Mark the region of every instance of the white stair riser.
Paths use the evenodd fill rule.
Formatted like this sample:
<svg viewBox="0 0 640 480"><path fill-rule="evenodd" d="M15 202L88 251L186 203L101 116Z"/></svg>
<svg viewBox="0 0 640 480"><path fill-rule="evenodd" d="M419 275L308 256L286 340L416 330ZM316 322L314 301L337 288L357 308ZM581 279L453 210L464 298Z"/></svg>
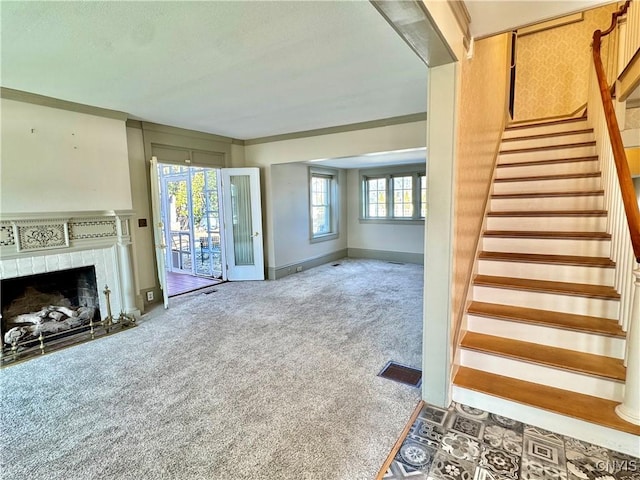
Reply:
<svg viewBox="0 0 640 480"><path fill-rule="evenodd" d="M606 217L602 216L551 216L547 217L539 216L532 217L506 216L487 216L487 230L495 230L542 231L569 231L592 232L601 232L606 230Z"/></svg>
<svg viewBox="0 0 640 480"><path fill-rule="evenodd" d="M590 128L585 119L581 121L571 122L563 124L547 125L537 125L526 128L508 129L503 133L503 138L510 138L553 133L575 131Z"/></svg>
<svg viewBox="0 0 640 480"><path fill-rule="evenodd" d="M622 401L624 387L623 383L598 377L591 376L569 371L513 359L467 350L463 348L460 352L460 363L464 366L526 381L541 384L616 401Z"/></svg>
<svg viewBox="0 0 640 480"><path fill-rule="evenodd" d="M601 257L610 257L610 240L587 240L544 238L545 239L535 238L493 237L483 237L482 242L483 251L534 254L567 255Z"/></svg>
<svg viewBox="0 0 640 480"><path fill-rule="evenodd" d="M603 195L594 195L558 196L545 196L514 198L491 198L491 211L541 211L554 210L558 211L571 210L602 210L604 204L603 199Z"/></svg>
<svg viewBox="0 0 640 480"><path fill-rule="evenodd" d="M595 146L582 146L584 147L561 148L548 150L521 152L522 153L501 153L498 157L498 164L509 163L563 159L583 157L596 155L596 151Z"/></svg>
<svg viewBox="0 0 640 480"><path fill-rule="evenodd" d="M580 178L553 179L545 180L506 181L508 182L499 181L494 183L494 194L508 194L524 192L531 193L554 192L573 192L598 190L602 188L600 177L584 177Z"/></svg>
<svg viewBox="0 0 640 480"><path fill-rule="evenodd" d="M613 319L617 318L619 307L619 301L558 294L501 288L478 285L473 285L473 300L481 302L538 309Z"/></svg>
<svg viewBox="0 0 640 480"><path fill-rule="evenodd" d="M513 261L504 261L480 259L478 263L478 274L483 275L508 277L537 280L541 280L574 283L574 282L595 285L614 286L615 268L610 268L588 267L584 266L549 264L547 263L529 263Z"/></svg>
<svg viewBox="0 0 640 480"><path fill-rule="evenodd" d="M558 135L550 137L536 138L522 138L522 139L506 141L502 142L500 150L502 151L526 148L531 148L580 143L594 141L594 135L592 131L587 133L571 133L562 135ZM521 137L525 137L525 135L521 135ZM513 138L520 138L518 137L510 137Z"/></svg>
<svg viewBox="0 0 640 480"><path fill-rule="evenodd" d="M512 178L532 176L538 176L552 174L568 174L589 173L598 172L600 167L598 160L585 160L587 161L566 162L550 164L530 165L520 165L505 167L498 167L496 170L496 178Z"/></svg>
<svg viewBox="0 0 640 480"><path fill-rule="evenodd" d="M598 355L606 356L620 359L624 358L625 343L623 338L592 334L534 324L516 322L472 315L467 316L467 330L474 332L544 345Z"/></svg>

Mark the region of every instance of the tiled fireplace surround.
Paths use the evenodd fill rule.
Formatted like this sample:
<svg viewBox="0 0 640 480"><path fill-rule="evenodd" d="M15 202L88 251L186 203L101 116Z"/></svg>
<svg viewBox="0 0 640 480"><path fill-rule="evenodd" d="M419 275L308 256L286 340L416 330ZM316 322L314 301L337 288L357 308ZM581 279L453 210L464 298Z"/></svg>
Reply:
<svg viewBox="0 0 640 480"><path fill-rule="evenodd" d="M94 266L98 286L100 317L104 319L108 316L106 299L103 293L105 286L109 287L112 314L117 317L120 312L136 316L141 315L135 304L133 272L131 254L130 219L132 212L105 211L101 212L67 212L2 215L0 219L0 280L89 266Z"/></svg>

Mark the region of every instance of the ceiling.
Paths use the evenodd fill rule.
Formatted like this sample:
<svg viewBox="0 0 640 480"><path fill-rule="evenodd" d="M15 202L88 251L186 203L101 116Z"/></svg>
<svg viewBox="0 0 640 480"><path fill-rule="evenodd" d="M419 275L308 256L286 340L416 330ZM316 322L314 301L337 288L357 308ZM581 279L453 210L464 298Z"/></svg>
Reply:
<svg viewBox="0 0 640 480"><path fill-rule="evenodd" d="M494 34L512 30L517 27L523 26L591 8L608 3L616 3L609 0L523 0L516 1L510 0L465 0L466 5L472 20L470 26L472 36L480 38Z"/></svg>
<svg viewBox="0 0 640 480"><path fill-rule="evenodd" d="M356 156L325 159L321 159L306 161L305 163L312 165L320 165L328 167L348 169L361 168L368 168L392 165L404 165L420 163L424 163L426 159L426 147L386 152L379 152Z"/></svg>
<svg viewBox="0 0 640 480"><path fill-rule="evenodd" d="M394 117L426 111L426 67L368 1L272 2L268 1L148 2L12 2L2 1L2 86L94 106L127 112L132 118L238 138L247 139Z"/></svg>
<svg viewBox="0 0 640 480"><path fill-rule="evenodd" d="M124 1L51 2L1 1L1 86L94 106L126 112L132 118L243 139L250 139L413 114L426 111L427 68L367 0L353 1L205 1L199 2L165 1L134 2ZM506 2L467 0L473 35L485 35L603 2L585 1L542 1Z"/></svg>

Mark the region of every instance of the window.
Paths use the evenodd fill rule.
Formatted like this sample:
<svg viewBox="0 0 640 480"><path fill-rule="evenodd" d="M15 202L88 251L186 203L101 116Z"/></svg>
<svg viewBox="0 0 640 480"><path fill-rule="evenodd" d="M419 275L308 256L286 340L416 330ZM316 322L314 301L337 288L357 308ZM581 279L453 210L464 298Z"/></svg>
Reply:
<svg viewBox="0 0 640 480"><path fill-rule="evenodd" d="M318 169L310 169L310 237L312 242L335 239L338 235L337 222L337 172L332 170Z"/></svg>
<svg viewBox="0 0 640 480"><path fill-rule="evenodd" d="M419 221L425 218L427 208L426 204L427 196L425 169L424 165L413 165L381 170L364 170L360 172L362 177L361 187L362 209L362 220L367 221Z"/></svg>

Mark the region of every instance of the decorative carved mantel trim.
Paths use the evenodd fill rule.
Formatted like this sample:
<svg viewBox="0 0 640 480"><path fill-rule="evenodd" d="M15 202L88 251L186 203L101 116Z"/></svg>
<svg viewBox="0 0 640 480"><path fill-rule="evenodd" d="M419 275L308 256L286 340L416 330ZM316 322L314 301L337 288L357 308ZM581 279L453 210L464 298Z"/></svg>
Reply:
<svg viewBox="0 0 640 480"><path fill-rule="evenodd" d="M92 211L88 212L57 212L0 214L0 252L3 258L18 257L35 252L54 249L74 248L79 249L88 248L102 244L112 244L119 236L119 230L126 231L125 236L130 239L128 220L135 213L131 211Z"/></svg>

